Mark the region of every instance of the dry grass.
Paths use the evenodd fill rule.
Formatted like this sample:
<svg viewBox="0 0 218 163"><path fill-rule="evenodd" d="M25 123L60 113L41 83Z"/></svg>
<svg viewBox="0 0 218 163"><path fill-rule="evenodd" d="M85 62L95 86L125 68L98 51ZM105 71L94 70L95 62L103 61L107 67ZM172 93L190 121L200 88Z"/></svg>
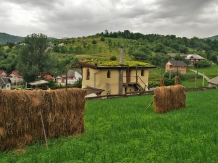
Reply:
<svg viewBox="0 0 218 163"><path fill-rule="evenodd" d="M157 87L154 91L154 96L155 112L158 113L164 113L171 110L183 108L185 107L185 102L186 98L185 89L183 86L179 85L174 85L176 86L171 86Z"/></svg>
<svg viewBox="0 0 218 163"><path fill-rule="evenodd" d="M61 136L75 135L84 132L84 120L85 98L86 91L82 89L70 89L66 90L56 90L46 91L42 90L38 91L29 91L13 90L15 91L0 90L0 150L3 150L13 148L19 148L29 144L34 141L44 139L44 131L42 126L41 115L43 119L45 129L47 137L54 138Z"/></svg>

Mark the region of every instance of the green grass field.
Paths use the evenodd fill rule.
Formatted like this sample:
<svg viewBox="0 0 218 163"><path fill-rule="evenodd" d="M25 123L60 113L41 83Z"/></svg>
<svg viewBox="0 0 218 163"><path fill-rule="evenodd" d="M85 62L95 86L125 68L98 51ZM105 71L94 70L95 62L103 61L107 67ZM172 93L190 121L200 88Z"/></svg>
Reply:
<svg viewBox="0 0 218 163"><path fill-rule="evenodd" d="M53 162L78 163L128 163L132 162L136 163L147 162L183 162L187 163L202 162L218 162L218 123L217 119L218 113L217 104L218 90L213 90L194 92L187 92L186 104L186 108L179 110L169 112L165 114L158 114L154 113L154 104L148 110L144 109L151 103L153 95L103 100L96 100L86 101L85 122L85 133L79 136L54 139L48 141L48 148L47 150L43 142L38 142L21 150L13 150L0 153L0 163L49 163Z"/></svg>
<svg viewBox="0 0 218 163"><path fill-rule="evenodd" d="M218 66L216 65L217 66L213 66L206 68L200 68L196 69L195 67L195 70L197 70L201 73L203 73L210 78L210 79L215 77L218 76Z"/></svg>
<svg viewBox="0 0 218 163"><path fill-rule="evenodd" d="M187 70L187 74L185 75L185 79L182 79L182 85L187 88L202 87L202 86L207 87L208 85L208 84L205 78L203 83L203 77L200 75L198 75L196 82L190 80L188 79L192 79L192 80L196 77L196 73L192 72L190 68L188 69ZM150 69L149 72L149 82L155 82L159 83L161 75L164 75L165 72L162 68L162 70L155 68L157 69ZM194 70L198 70L198 72L203 73L211 79L212 78L218 76L218 66L213 66L211 67L198 69L194 69Z"/></svg>

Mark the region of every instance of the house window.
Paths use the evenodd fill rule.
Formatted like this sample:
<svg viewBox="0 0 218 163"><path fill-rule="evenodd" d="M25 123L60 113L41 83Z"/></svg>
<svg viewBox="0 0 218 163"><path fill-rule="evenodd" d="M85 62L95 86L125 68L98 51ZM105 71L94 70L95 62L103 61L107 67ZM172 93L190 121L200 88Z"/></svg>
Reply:
<svg viewBox="0 0 218 163"><path fill-rule="evenodd" d="M89 69L87 69L87 73L86 80L89 80L90 78L90 73Z"/></svg>
<svg viewBox="0 0 218 163"><path fill-rule="evenodd" d="M111 78L111 76L110 71L107 71L107 78Z"/></svg>
<svg viewBox="0 0 218 163"><path fill-rule="evenodd" d="M144 76L144 70L141 70L141 76Z"/></svg>

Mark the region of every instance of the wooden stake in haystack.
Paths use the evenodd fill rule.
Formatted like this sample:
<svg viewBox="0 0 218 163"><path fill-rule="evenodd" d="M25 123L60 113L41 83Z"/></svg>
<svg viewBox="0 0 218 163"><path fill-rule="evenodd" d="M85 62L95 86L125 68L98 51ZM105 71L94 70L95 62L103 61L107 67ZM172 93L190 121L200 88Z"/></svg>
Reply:
<svg viewBox="0 0 218 163"><path fill-rule="evenodd" d="M179 76L175 76L175 85L178 85L179 83Z"/></svg>
<svg viewBox="0 0 218 163"><path fill-rule="evenodd" d="M164 77L162 76L160 80L160 86L164 86Z"/></svg>

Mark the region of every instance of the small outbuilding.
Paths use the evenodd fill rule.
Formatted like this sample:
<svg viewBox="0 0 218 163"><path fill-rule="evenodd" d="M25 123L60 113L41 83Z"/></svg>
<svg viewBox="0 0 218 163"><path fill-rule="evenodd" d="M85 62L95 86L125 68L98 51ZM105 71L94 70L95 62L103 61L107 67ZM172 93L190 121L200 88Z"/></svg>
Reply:
<svg viewBox="0 0 218 163"><path fill-rule="evenodd" d="M47 89L47 86L49 82L45 80L40 80L38 81L30 82L29 85L32 86L30 87L34 89L35 88Z"/></svg>
<svg viewBox="0 0 218 163"><path fill-rule="evenodd" d="M218 87L218 76L209 80L208 81L208 87Z"/></svg>

